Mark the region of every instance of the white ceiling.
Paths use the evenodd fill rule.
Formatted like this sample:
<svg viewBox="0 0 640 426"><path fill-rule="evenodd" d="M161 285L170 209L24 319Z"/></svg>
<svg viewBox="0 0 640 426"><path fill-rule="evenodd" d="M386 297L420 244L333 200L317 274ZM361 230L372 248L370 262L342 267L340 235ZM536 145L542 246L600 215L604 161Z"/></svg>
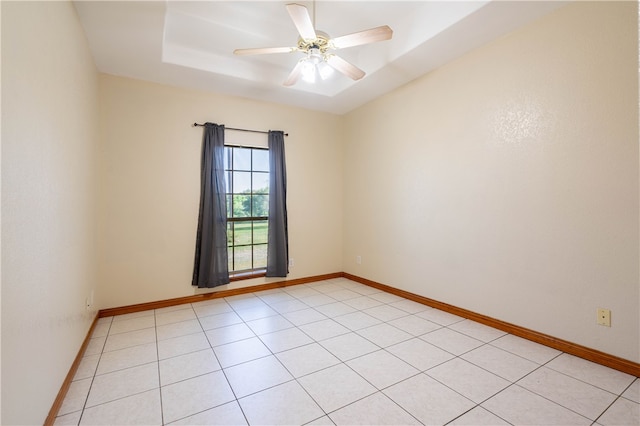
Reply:
<svg viewBox="0 0 640 426"><path fill-rule="evenodd" d="M299 52L251 56L235 56L232 51L237 48L296 46L298 35L284 5L294 2L305 5L313 17L314 5L310 1L76 1L75 6L87 36L96 65L101 72L182 87L227 94L339 114L343 114L434 69L474 48L486 43L535 19L566 3L558 1L384 1L316 1L316 29L335 37L387 24L395 31L391 40L339 50L337 54L365 71L367 75L359 81L353 81L337 72L328 80L310 84L300 81L290 88L281 85L303 54Z"/></svg>

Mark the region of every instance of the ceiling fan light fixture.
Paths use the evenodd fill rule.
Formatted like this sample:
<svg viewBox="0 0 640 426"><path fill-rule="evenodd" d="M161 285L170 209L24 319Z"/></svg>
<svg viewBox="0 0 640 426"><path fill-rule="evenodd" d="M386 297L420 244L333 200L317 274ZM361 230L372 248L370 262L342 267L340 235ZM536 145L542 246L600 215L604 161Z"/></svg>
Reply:
<svg viewBox="0 0 640 426"><path fill-rule="evenodd" d="M322 62L323 58L321 52L319 48L311 47L308 52L307 60L316 65Z"/></svg>
<svg viewBox="0 0 640 426"><path fill-rule="evenodd" d="M310 47L306 57L302 59L301 72L302 78L306 83L314 84L317 80L318 74L322 80L325 80L333 74L333 68L328 65L322 52L318 47Z"/></svg>
<svg viewBox="0 0 640 426"><path fill-rule="evenodd" d="M329 78L333 75L334 71L334 69L325 62L324 61L318 64L318 72L322 80L325 80Z"/></svg>
<svg viewBox="0 0 640 426"><path fill-rule="evenodd" d="M310 58L306 58L302 60L303 62L301 72L302 78L305 82L313 84L316 80L316 64L309 59Z"/></svg>

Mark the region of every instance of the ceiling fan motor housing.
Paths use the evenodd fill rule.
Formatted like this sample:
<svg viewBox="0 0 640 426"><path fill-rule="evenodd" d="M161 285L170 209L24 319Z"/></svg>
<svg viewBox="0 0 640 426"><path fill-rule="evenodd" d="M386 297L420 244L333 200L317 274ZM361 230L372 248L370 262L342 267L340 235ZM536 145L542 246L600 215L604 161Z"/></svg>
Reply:
<svg viewBox="0 0 640 426"><path fill-rule="evenodd" d="M329 40L330 40L329 35L321 31L316 31L316 39L309 40L308 38L307 40L300 38L298 40L298 44L297 46L300 51L307 52L311 49L318 49L323 56L327 50L331 48Z"/></svg>

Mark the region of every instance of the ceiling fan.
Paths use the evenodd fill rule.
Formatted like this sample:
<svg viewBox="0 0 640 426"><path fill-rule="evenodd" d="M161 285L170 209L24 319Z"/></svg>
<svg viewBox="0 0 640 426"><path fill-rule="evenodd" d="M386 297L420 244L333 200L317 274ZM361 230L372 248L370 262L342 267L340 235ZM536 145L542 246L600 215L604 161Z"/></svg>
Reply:
<svg viewBox="0 0 640 426"><path fill-rule="evenodd" d="M391 39L394 31L386 25L334 38L321 31L317 31L305 6L293 3L285 6L300 36L297 45L293 47L274 47L239 49L234 50L235 55L245 55L302 52L306 55L298 62L283 84L287 87L295 84L301 76L306 80L311 82L315 81L316 71L324 80L334 69L354 80L358 80L365 76L364 71L333 53L330 51Z"/></svg>

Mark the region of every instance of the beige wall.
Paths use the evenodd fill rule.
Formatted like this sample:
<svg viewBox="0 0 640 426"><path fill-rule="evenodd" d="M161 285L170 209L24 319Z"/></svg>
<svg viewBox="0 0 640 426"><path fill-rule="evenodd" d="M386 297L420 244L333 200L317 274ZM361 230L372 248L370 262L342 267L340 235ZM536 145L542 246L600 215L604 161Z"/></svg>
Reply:
<svg viewBox="0 0 640 426"><path fill-rule="evenodd" d="M98 84L97 73L73 5L68 2L3 2L1 6L2 16L2 377L2 424L42 424L52 404L97 312L95 308L85 309L85 299L96 285L95 254L95 204L98 115Z"/></svg>
<svg viewBox="0 0 640 426"><path fill-rule="evenodd" d="M289 133L286 142L290 256L296 262L290 269L289 279L342 271L342 184L341 117L333 115L220 95L191 91L119 77L103 75L100 80L102 149L101 216L101 309L186 296L203 292L191 286L195 238L199 203L201 127L192 127L191 123L211 121L233 127L264 130L279 129ZM254 279L217 287L216 290L252 285L283 279ZM239 138L238 133L228 132L228 138Z"/></svg>
<svg viewBox="0 0 640 426"><path fill-rule="evenodd" d="M349 114L345 119L345 170L344 267L347 272L635 361L640 361L638 210L638 43L636 2L577 2L463 57ZM612 328L596 325L596 310L599 306L612 309ZM356 255L362 255L362 265L355 264Z"/></svg>

